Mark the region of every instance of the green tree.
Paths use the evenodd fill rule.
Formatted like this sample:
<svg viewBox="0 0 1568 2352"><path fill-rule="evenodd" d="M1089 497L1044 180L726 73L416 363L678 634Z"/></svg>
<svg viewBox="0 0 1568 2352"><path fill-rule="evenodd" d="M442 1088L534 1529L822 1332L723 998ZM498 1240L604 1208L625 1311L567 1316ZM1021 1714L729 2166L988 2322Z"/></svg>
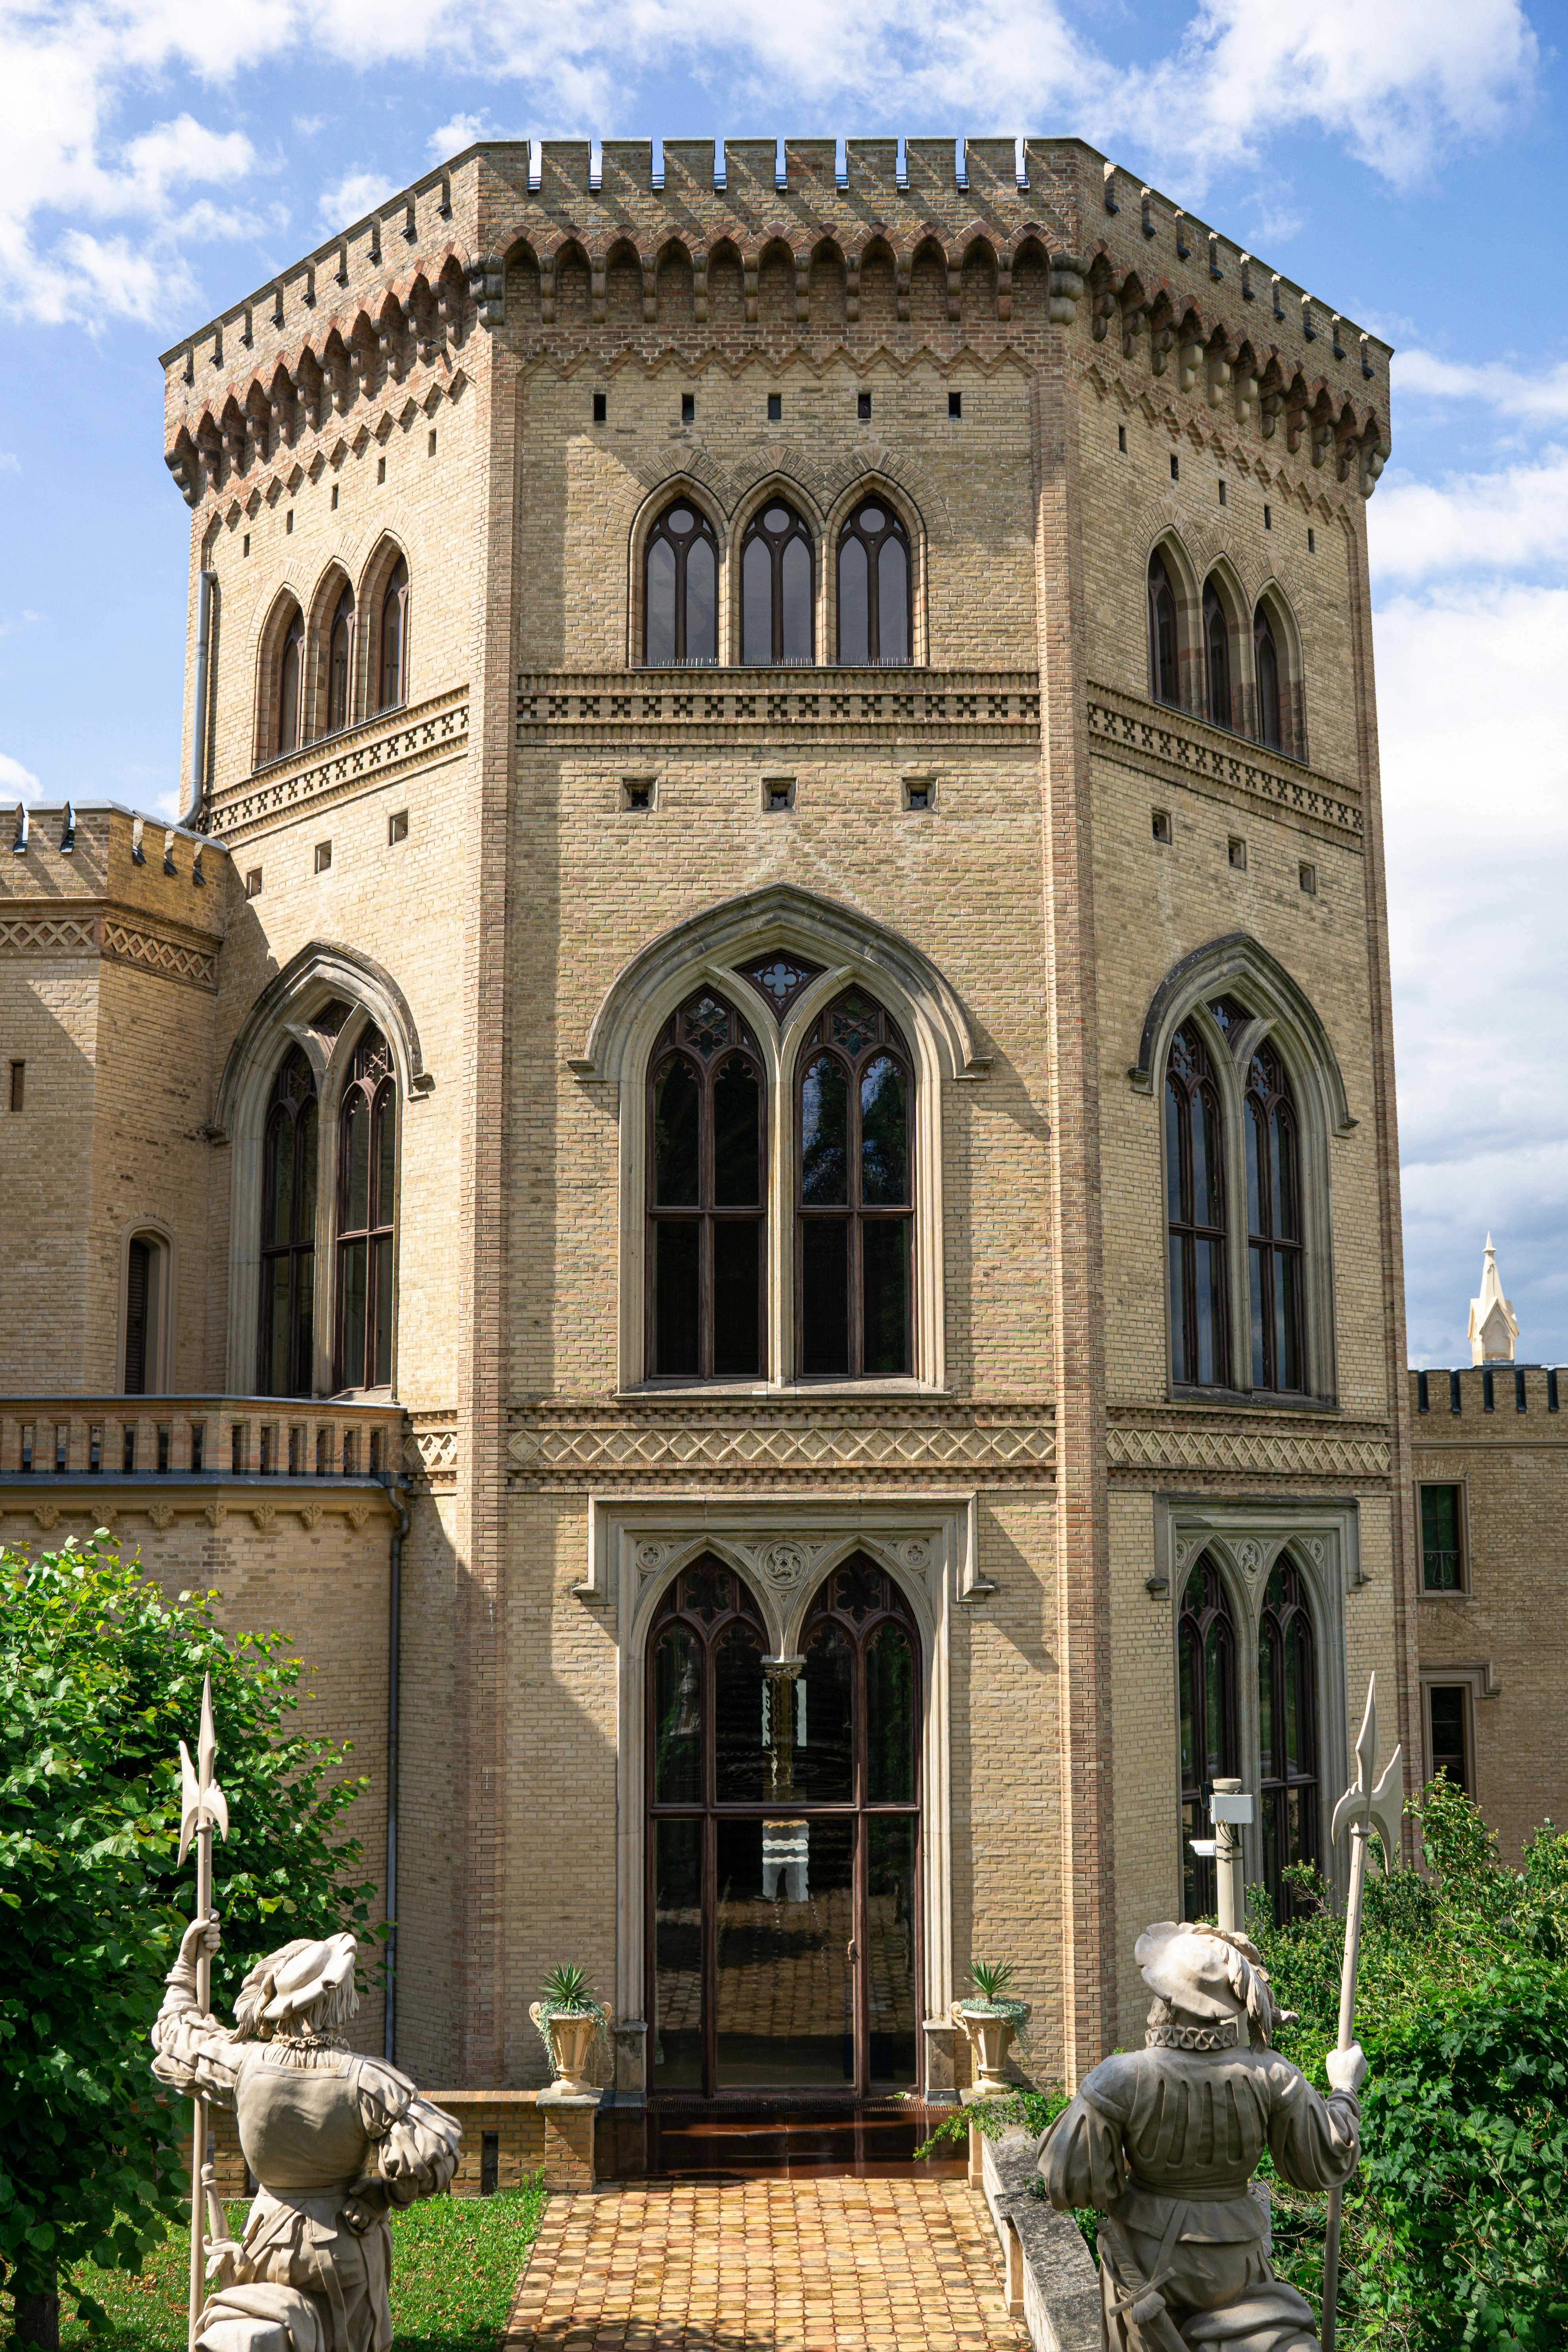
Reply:
<svg viewBox="0 0 1568 2352"><path fill-rule="evenodd" d="M286 1728L304 1668L280 1633L221 1632L209 1593L186 1594L172 1606L101 1529L89 1542L37 1557L0 1549L0 2277L14 2297L22 2340L49 2344L58 2322L55 2279L75 2263L132 2270L186 2199L176 2147L189 2123L162 2095L150 2071L149 2031L194 1894L194 1867L176 1870L181 1790L176 1744L195 1745L204 1675L211 1674L220 1780L227 1798L232 1834L216 1851L215 1871L226 1942L214 1969L214 2006L226 2005L255 1956L292 1937L364 1929L376 1887L354 1877L363 1854L340 1825L365 1782L342 1773L348 1748ZM91 2323L99 2307L86 2295L79 2306Z"/></svg>

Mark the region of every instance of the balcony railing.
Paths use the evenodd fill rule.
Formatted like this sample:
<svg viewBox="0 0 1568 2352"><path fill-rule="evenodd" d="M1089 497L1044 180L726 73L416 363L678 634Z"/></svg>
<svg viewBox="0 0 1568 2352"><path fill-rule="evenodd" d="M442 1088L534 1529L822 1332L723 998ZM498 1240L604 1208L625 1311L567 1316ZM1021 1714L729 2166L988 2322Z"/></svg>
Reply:
<svg viewBox="0 0 1568 2352"><path fill-rule="evenodd" d="M180 1478L387 1479L402 1477L405 1415L401 1405L258 1397L165 1396L64 1397L0 1398L0 1480L99 1477Z"/></svg>

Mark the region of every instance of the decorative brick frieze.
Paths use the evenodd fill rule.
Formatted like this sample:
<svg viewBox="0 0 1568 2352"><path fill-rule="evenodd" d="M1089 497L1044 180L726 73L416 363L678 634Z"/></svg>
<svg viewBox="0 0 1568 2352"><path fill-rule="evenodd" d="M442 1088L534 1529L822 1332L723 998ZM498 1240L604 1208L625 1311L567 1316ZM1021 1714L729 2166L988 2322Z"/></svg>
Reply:
<svg viewBox="0 0 1568 2352"><path fill-rule="evenodd" d="M1033 749L1038 739L1039 678L1032 673L832 668L729 670L716 667L676 673L627 671L521 673L517 681L517 742L521 746L614 743L641 746L750 742L776 748L784 742L836 743L917 739L922 745L994 743Z"/></svg>
<svg viewBox="0 0 1568 2352"><path fill-rule="evenodd" d="M414 772L467 750L469 718L467 685L448 689L413 709L384 713L332 739L329 749L320 742L252 773L242 789L215 802L211 818L212 833L233 841L260 830L282 814L294 809L331 805L395 776Z"/></svg>
<svg viewBox="0 0 1568 2352"><path fill-rule="evenodd" d="M1225 1426L1112 1422L1108 1432L1108 1458L1112 1470L1214 1474L1269 1478L1347 1479L1360 1484L1388 1479L1391 1446L1385 1426L1351 1430L1341 1425L1322 1432L1295 1427Z"/></svg>
<svg viewBox="0 0 1568 2352"><path fill-rule="evenodd" d="M178 936L110 908L79 914L28 912L0 917L0 955L37 957L99 957L107 961L127 964L157 976L216 993L217 986L217 942Z"/></svg>
<svg viewBox="0 0 1568 2352"><path fill-rule="evenodd" d="M106 913L100 925L101 954L108 961L127 963L162 977L216 993L218 983L218 958L216 947L198 948Z"/></svg>
<svg viewBox="0 0 1568 2352"><path fill-rule="evenodd" d="M99 949L92 916L25 914L0 917L0 954L36 956L91 955Z"/></svg>
<svg viewBox="0 0 1568 2352"><path fill-rule="evenodd" d="M507 1454L513 1475L541 1483L661 1472L752 1479L772 1474L783 1479L878 1476L908 1481L966 1472L996 1483L1033 1483L1054 1475L1056 1429L1049 1406L973 1408L891 1402L854 1406L832 1403L775 1405L752 1399L742 1405L592 1412L543 1406L515 1412Z"/></svg>
<svg viewBox="0 0 1568 2352"><path fill-rule="evenodd" d="M412 1486L428 1490L448 1490L456 1486L458 1468L458 1437L456 1411L411 1413L409 1430L402 1449L403 1465Z"/></svg>
<svg viewBox="0 0 1568 2352"><path fill-rule="evenodd" d="M1218 786L1332 828L1336 835L1359 842L1364 828L1360 794L1356 788L1329 782L1282 755L1207 726L1193 713L1171 711L1099 685L1091 685L1089 709L1089 732L1094 744L1109 746L1113 755L1132 755L1127 764L1149 768L1162 776L1176 773L1194 783Z"/></svg>

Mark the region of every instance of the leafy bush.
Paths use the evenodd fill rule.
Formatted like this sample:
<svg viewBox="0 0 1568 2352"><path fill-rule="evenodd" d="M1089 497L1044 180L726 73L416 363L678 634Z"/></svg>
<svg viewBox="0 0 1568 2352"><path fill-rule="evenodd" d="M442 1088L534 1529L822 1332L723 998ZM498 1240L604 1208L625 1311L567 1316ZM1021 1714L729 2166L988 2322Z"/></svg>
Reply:
<svg viewBox="0 0 1568 2352"><path fill-rule="evenodd" d="M293 1936L363 1928L375 1886L352 1881L362 1850L341 1837L342 1817L365 1783L336 1777L347 1750L282 1729L303 1670L281 1634L223 1634L205 1594L172 1607L101 1529L88 1543L36 1558L0 1549L0 1926L6 1962L0 1986L0 2278L19 2303L51 2292L57 2273L83 2261L132 2271L184 2200L174 2145L177 2117L150 2074L149 2031L194 1894L194 1868L176 1871L180 1808L179 1738L195 1741L204 1675L211 1672L220 1777L232 1823L216 1869L226 1944L214 1965L214 2004L227 2001L254 1955Z"/></svg>

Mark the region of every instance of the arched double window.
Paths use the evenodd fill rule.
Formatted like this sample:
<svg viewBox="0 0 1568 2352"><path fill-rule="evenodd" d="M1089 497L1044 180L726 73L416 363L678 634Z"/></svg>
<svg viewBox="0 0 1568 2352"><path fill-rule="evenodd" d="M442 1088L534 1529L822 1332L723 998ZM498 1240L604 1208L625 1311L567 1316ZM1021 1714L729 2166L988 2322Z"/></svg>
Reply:
<svg viewBox="0 0 1568 2352"><path fill-rule="evenodd" d="M711 1553L682 1570L665 1597L649 1637L647 1698L650 1919L647 1944L652 2085L660 2090L856 2089L910 2084L917 2079L921 1678L918 1634L906 1598L878 1562L858 1552L831 1572L815 1596L799 1638L800 1661L770 1660L763 1614L742 1577ZM778 1989L773 1999L758 2000L759 1980Z"/></svg>
<svg viewBox="0 0 1568 2352"><path fill-rule="evenodd" d="M303 705L305 633L303 615L296 604L284 627L279 647L276 697L277 716L276 755L281 756L300 749Z"/></svg>
<svg viewBox="0 0 1568 2352"><path fill-rule="evenodd" d="M797 512L782 500L771 500L752 519L742 545L742 662L752 666L809 665L815 660L815 567L812 536Z"/></svg>
<svg viewBox="0 0 1568 2352"><path fill-rule="evenodd" d="M407 700L407 656L409 616L409 576L406 562L399 557L381 597L378 695L377 709L399 709Z"/></svg>
<svg viewBox="0 0 1568 2352"><path fill-rule="evenodd" d="M278 1071L267 1115L264 1139L258 1392L265 1395L309 1395L312 1391L315 1278L314 1250L318 1169L318 1107L315 1082L307 1055L298 1045L289 1050Z"/></svg>
<svg viewBox="0 0 1568 2352"><path fill-rule="evenodd" d="M655 1378L759 1377L765 1370L765 1077L756 1042L731 1006L705 988L679 1006L662 1034L649 1066L649 1220L648 1362Z"/></svg>
<svg viewBox="0 0 1568 2352"><path fill-rule="evenodd" d="M1220 1098L1207 1049L1193 1023L1179 1028L1171 1048L1163 1094L1172 1375L1176 1383L1225 1386L1229 1379L1224 1126Z"/></svg>
<svg viewBox="0 0 1568 2352"><path fill-rule="evenodd" d="M396 1195L396 1090L390 1049L381 1034L372 1027L359 1039L341 1099L338 1139L337 1297L335 1383L338 1389L384 1386L391 1381L394 1286L394 1228Z"/></svg>
<svg viewBox="0 0 1568 2352"><path fill-rule="evenodd" d="M845 665L908 664L911 655L911 579L908 537L900 520L885 501L868 500L860 505L840 530L837 552L838 662Z"/></svg>
<svg viewBox="0 0 1568 2352"><path fill-rule="evenodd" d="M1179 708L1181 699L1177 602L1163 558L1157 552L1151 559L1147 580L1149 645L1150 688L1152 699Z"/></svg>
<svg viewBox="0 0 1568 2352"><path fill-rule="evenodd" d="M1228 623L1225 606L1212 580L1204 590L1203 616L1209 719L1215 725L1229 729L1233 722Z"/></svg>
<svg viewBox="0 0 1568 2352"><path fill-rule="evenodd" d="M900 1376L910 1371L912 1349L912 1065L897 1026L868 993L853 987L835 1001L817 1020L801 1056L798 1084L797 1318L799 1370L805 1376Z"/></svg>
<svg viewBox="0 0 1568 2352"><path fill-rule="evenodd" d="M1251 1056L1247 1085L1245 1123L1248 1223L1251 1376L1254 1388L1289 1392L1302 1389L1302 1250L1298 1128L1289 1081L1276 1051L1265 1042Z"/></svg>
<svg viewBox="0 0 1568 2352"><path fill-rule="evenodd" d="M1256 683L1258 740L1268 748L1283 748L1282 719L1281 664L1273 625L1265 605L1257 606L1254 622L1254 662Z"/></svg>
<svg viewBox="0 0 1568 2352"><path fill-rule="evenodd" d="M1215 1866L1212 1859L1193 1853L1191 1840L1211 1837L1206 1797L1214 1780L1239 1773L1239 1738L1237 1710L1237 1629L1225 1580L1215 1560L1205 1551L1189 1572L1183 1593L1178 1625L1178 1695L1184 1916L1190 1920L1213 1914L1215 1903Z"/></svg>
<svg viewBox="0 0 1568 2352"><path fill-rule="evenodd" d="M1258 1633L1259 1771L1258 1783L1263 1874L1280 1922L1305 1906L1282 1874L1294 1865L1319 1859L1316 1678L1311 1616L1304 1581L1299 1570L1288 1560L1279 1560L1269 1574Z"/></svg>
<svg viewBox="0 0 1568 2352"><path fill-rule="evenodd" d="M352 590L345 586L338 600L331 618L327 645L326 728L329 733L343 730L352 722L353 698L354 626L354 601Z"/></svg>
<svg viewBox="0 0 1568 2352"><path fill-rule="evenodd" d="M681 499L665 511L650 533L645 556L645 661L651 666L716 662L718 648L718 541L710 522L690 501Z"/></svg>

